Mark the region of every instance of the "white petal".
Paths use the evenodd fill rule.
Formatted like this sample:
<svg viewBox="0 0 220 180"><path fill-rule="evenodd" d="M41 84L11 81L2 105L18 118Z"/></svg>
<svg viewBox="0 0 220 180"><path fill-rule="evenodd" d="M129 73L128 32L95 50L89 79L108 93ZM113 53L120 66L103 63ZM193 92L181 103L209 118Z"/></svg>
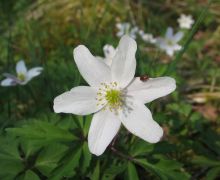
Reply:
<svg viewBox="0 0 220 180"><path fill-rule="evenodd" d="M106 58L113 58L115 56L116 52L116 49L111 45L107 44L103 47L103 51Z"/></svg>
<svg viewBox="0 0 220 180"><path fill-rule="evenodd" d="M110 67L112 63L112 58L105 58L104 60L105 64L109 66Z"/></svg>
<svg viewBox="0 0 220 180"><path fill-rule="evenodd" d="M130 132L146 141L151 143L155 143L159 141L161 138L163 134L163 130L153 119L150 111L144 104L138 103L134 101L132 105L131 106L132 110L128 110L130 111L126 113L121 111L119 115L123 125L127 128Z"/></svg>
<svg viewBox="0 0 220 180"><path fill-rule="evenodd" d="M122 37L124 35L124 31L123 30L119 30L121 31L117 32L116 36L118 37Z"/></svg>
<svg viewBox="0 0 220 180"><path fill-rule="evenodd" d="M16 70L17 74L26 74L27 73L27 69L23 60L22 60L18 62L17 62L16 66Z"/></svg>
<svg viewBox="0 0 220 180"><path fill-rule="evenodd" d="M111 70L112 76L112 80L115 81L119 82L122 88L127 86L131 81L133 78L135 73L136 65L135 53L137 49L137 45L135 41L131 38L128 36L126 35L121 38L121 39L118 46L118 49L114 58L113 59Z"/></svg>
<svg viewBox="0 0 220 180"><path fill-rule="evenodd" d="M71 113L79 115L85 115L93 113L101 109L104 106L97 106L96 95L96 90L90 87L86 86L78 86L60 95L54 99L54 105L53 107L55 112L58 113L62 112L65 113Z"/></svg>
<svg viewBox="0 0 220 180"><path fill-rule="evenodd" d="M175 80L173 78L167 77L151 78L143 82L144 81L141 81L139 77L136 77L132 82L127 88L127 92L128 96L130 96L140 101L145 104L146 103L150 102L156 99L167 95L175 90L176 86Z"/></svg>
<svg viewBox="0 0 220 180"><path fill-rule="evenodd" d="M177 50L175 51L181 50L182 47L180 45L176 44L173 46L173 50Z"/></svg>
<svg viewBox="0 0 220 180"><path fill-rule="evenodd" d="M1 81L1 86L14 86L16 84L14 80L10 78L7 78Z"/></svg>
<svg viewBox="0 0 220 180"><path fill-rule="evenodd" d="M27 77L26 76L24 81L20 81L17 83L21 85L25 85L32 79L28 79L28 77Z"/></svg>
<svg viewBox="0 0 220 180"><path fill-rule="evenodd" d="M165 37L168 39L172 39L173 35L173 28L169 27L168 26Z"/></svg>
<svg viewBox="0 0 220 180"><path fill-rule="evenodd" d="M80 73L90 86L97 87L103 82L110 82L111 80L110 68L103 62L94 57L86 47L82 45L80 45L74 49L74 53L73 51L75 61Z"/></svg>
<svg viewBox="0 0 220 180"><path fill-rule="evenodd" d="M173 39L176 43L182 39L184 34L182 33L184 32L179 32L175 34L173 38Z"/></svg>
<svg viewBox="0 0 220 180"><path fill-rule="evenodd" d="M16 79L16 76L12 75L14 74L7 73L3 73L3 77L4 76L7 78Z"/></svg>
<svg viewBox="0 0 220 180"><path fill-rule="evenodd" d="M95 114L94 114L89 131L88 138L88 142L89 148L91 152L92 153L98 156L102 154L110 143L117 133L120 127L121 122L120 121L118 117L107 109L99 111Z"/></svg>
<svg viewBox="0 0 220 180"><path fill-rule="evenodd" d="M167 48L166 50L167 56L168 54L171 58L174 54L175 49L173 48Z"/></svg>
<svg viewBox="0 0 220 180"><path fill-rule="evenodd" d="M32 79L34 77L39 75L43 69L42 67L34 67L36 68L31 68L27 73L28 79Z"/></svg>
<svg viewBox="0 0 220 180"><path fill-rule="evenodd" d="M140 36L144 36L145 32L143 30L139 30L138 32Z"/></svg>
<svg viewBox="0 0 220 180"><path fill-rule="evenodd" d="M156 43L159 47L159 48L163 50L167 48L167 44L165 40L163 39L165 38L158 38L156 39Z"/></svg>
<svg viewBox="0 0 220 180"><path fill-rule="evenodd" d="M96 56L96 59L100 60L98 61L103 61L104 63L110 67L112 63L112 59L108 58L104 58L99 56Z"/></svg>

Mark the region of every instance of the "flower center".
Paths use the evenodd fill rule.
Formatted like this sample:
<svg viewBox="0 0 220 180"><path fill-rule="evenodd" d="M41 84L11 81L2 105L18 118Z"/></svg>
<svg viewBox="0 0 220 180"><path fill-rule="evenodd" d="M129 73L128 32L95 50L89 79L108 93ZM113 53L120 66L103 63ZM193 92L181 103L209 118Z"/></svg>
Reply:
<svg viewBox="0 0 220 180"><path fill-rule="evenodd" d="M174 42L172 40L168 39L167 38L167 43L169 46L173 46L174 44Z"/></svg>
<svg viewBox="0 0 220 180"><path fill-rule="evenodd" d="M24 81L25 79L25 75L23 73L19 73L17 76L17 77L20 81Z"/></svg>
<svg viewBox="0 0 220 180"><path fill-rule="evenodd" d="M111 90L106 91L106 93L105 97L109 105L110 106L115 108L120 107L122 103L121 100L122 102L121 92L118 90L111 89Z"/></svg>
<svg viewBox="0 0 220 180"><path fill-rule="evenodd" d="M118 86L117 82L112 82L110 83L101 83L101 86L98 91L96 100L98 101L97 106L102 105L102 106L106 104L108 105L104 108L108 107L110 111L113 111L117 113L117 112L123 105L124 100L124 96L122 91Z"/></svg>

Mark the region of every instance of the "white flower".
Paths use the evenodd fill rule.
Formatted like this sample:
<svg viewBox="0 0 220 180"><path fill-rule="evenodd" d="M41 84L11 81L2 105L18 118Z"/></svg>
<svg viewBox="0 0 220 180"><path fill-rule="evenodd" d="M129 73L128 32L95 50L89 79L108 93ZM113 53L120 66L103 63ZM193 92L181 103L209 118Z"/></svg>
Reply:
<svg viewBox="0 0 220 180"><path fill-rule="evenodd" d="M121 38L118 46L116 54L113 59L111 66L107 66L104 62L99 60L93 56L90 52L84 45L80 45L74 49L73 53L75 61L80 73L90 86L78 86L60 95L54 99L54 111L57 113L72 113L78 115L86 115L94 113L88 135L88 145L91 152L96 155L101 155L105 150L117 133L122 123L131 133L150 143L155 143L159 141L163 134L163 129L153 120L151 112L144 104L166 95L174 91L176 87L175 80L169 77L150 78L148 81L141 81L139 77L134 77L136 66L136 62L135 55L137 47L136 43L133 39L126 35Z"/></svg>
<svg viewBox="0 0 220 180"><path fill-rule="evenodd" d="M157 39L156 41L156 37L155 39L152 34L148 33L146 33L142 30L139 30L139 34L143 41L154 44L155 42L156 44Z"/></svg>
<svg viewBox="0 0 220 180"><path fill-rule="evenodd" d="M126 23L117 23L116 26L118 30L117 34L115 35L118 37L122 37L124 35L128 35L134 39L136 39L136 35L138 31L138 27L136 26L132 28L131 27L130 23L124 22Z"/></svg>
<svg viewBox="0 0 220 180"><path fill-rule="evenodd" d="M27 84L31 79L39 75L43 69L42 67L38 67L32 68L29 70L27 70L26 66L23 60L17 62L16 66L16 70L17 76L11 75L13 74L6 73L2 74L7 78L1 81L1 86L8 86L23 85Z"/></svg>
<svg viewBox="0 0 220 180"><path fill-rule="evenodd" d="M145 33L141 28L138 32L138 34L142 37Z"/></svg>
<svg viewBox="0 0 220 180"><path fill-rule="evenodd" d="M165 38L157 38L157 44L161 50L167 51L166 52L169 56L173 56L174 52L180 50L181 48L181 46L177 43L182 39L183 35L183 32L179 32L175 34L173 34L173 28L169 27L168 28L166 32Z"/></svg>
<svg viewBox="0 0 220 180"><path fill-rule="evenodd" d="M105 58L104 56L104 58L97 56L95 57L97 58L104 61L109 67L112 63L113 57L115 56L117 49L115 49L112 45L106 44L103 48Z"/></svg>
<svg viewBox="0 0 220 180"><path fill-rule="evenodd" d="M177 22L178 21L180 28L190 29L191 28L193 23L194 23L194 21L191 15L190 15L180 14L182 15L178 18Z"/></svg>

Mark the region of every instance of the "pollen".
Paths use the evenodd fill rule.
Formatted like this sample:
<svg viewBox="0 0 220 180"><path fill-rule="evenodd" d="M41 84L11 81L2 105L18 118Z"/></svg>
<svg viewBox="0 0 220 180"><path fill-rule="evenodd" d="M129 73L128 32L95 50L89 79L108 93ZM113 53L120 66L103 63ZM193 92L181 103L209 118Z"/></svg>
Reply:
<svg viewBox="0 0 220 180"><path fill-rule="evenodd" d="M105 97L110 107L112 107L117 108L121 106L122 102L121 92L119 90L115 90L113 89L108 91L107 90Z"/></svg>
<svg viewBox="0 0 220 180"><path fill-rule="evenodd" d="M106 107L105 105L104 109L109 108L110 111L114 111L117 115L118 110L122 109L123 104L124 100L124 96L123 92L118 86L117 82L113 82L109 83L101 83L101 86L98 90L97 95L96 101L97 99L97 106L106 104Z"/></svg>
<svg viewBox="0 0 220 180"><path fill-rule="evenodd" d="M25 75L23 73L19 73L17 76L17 77L20 81L24 81L25 79Z"/></svg>

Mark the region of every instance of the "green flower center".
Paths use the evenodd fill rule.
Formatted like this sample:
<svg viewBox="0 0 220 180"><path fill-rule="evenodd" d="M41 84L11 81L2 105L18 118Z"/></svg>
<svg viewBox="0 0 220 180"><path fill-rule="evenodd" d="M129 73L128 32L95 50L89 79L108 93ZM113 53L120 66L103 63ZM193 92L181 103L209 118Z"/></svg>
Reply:
<svg viewBox="0 0 220 180"><path fill-rule="evenodd" d="M168 39L167 38L167 43L169 46L173 46L174 44L174 42L172 40Z"/></svg>
<svg viewBox="0 0 220 180"><path fill-rule="evenodd" d="M101 83L101 86L98 91L96 101L97 99L97 106L104 106L105 104L107 105L103 108L106 109L108 107L110 111L114 111L117 115L117 111L122 108L124 97L122 92L118 86L117 82L112 82L110 83Z"/></svg>
<svg viewBox="0 0 220 180"><path fill-rule="evenodd" d="M17 76L17 77L20 81L24 81L25 79L25 75L23 73L19 73Z"/></svg>
<svg viewBox="0 0 220 180"><path fill-rule="evenodd" d="M122 104L122 100L121 91L113 89L112 89L108 91L106 91L105 99L107 100L107 101L110 107L115 108L117 108L121 106Z"/></svg>

